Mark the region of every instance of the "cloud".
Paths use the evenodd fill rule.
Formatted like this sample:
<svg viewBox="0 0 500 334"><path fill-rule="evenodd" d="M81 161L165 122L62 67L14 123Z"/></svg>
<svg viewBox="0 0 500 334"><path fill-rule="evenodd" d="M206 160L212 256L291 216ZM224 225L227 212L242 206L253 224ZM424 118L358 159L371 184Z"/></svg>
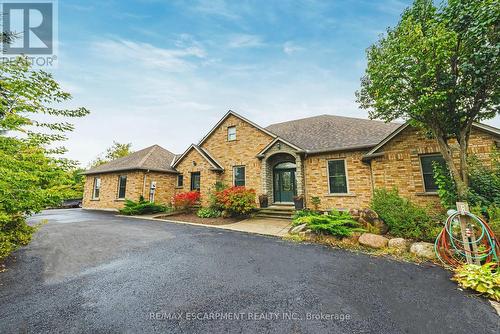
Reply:
<svg viewBox="0 0 500 334"><path fill-rule="evenodd" d="M190 58L205 58L206 55L205 50L198 46L191 46L174 49L170 49L160 48L147 43L136 42L123 39L114 40L108 39L94 42L92 46L94 53L101 57L115 60L116 61L131 61L148 68L154 68L159 70L175 72L180 72L192 69L196 66L195 62L191 61Z"/></svg>
<svg viewBox="0 0 500 334"><path fill-rule="evenodd" d="M210 15L219 16L223 17L227 19L235 20L240 18L240 16L229 8L228 4L223 0L199 0L196 6L193 7L194 10L201 13Z"/></svg>
<svg viewBox="0 0 500 334"><path fill-rule="evenodd" d="M284 43L283 48L283 52L289 55L299 51L304 50L304 48L295 44L295 43L291 41L288 41Z"/></svg>
<svg viewBox="0 0 500 334"><path fill-rule="evenodd" d="M231 48L246 48L259 47L264 45L260 36L248 34L234 34L229 37L229 39L227 45Z"/></svg>

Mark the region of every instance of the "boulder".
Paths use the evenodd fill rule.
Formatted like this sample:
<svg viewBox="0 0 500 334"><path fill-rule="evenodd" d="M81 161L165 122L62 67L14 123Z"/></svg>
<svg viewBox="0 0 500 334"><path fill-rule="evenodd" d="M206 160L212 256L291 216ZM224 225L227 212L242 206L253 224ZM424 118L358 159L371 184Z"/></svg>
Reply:
<svg viewBox="0 0 500 334"><path fill-rule="evenodd" d="M382 220L378 218L377 217L371 224L378 229L380 235L381 233L382 235L387 233L389 228L388 229L388 225Z"/></svg>
<svg viewBox="0 0 500 334"><path fill-rule="evenodd" d="M408 247L408 241L402 238L392 238L394 239L390 239L388 243L388 247L397 249L402 251L406 251Z"/></svg>
<svg viewBox="0 0 500 334"><path fill-rule="evenodd" d="M358 217L359 219L360 214L360 210L351 208L349 211L349 213L356 221Z"/></svg>
<svg viewBox="0 0 500 334"><path fill-rule="evenodd" d="M301 232L306 229L307 225L308 224L302 224L291 228L290 231L291 234L299 234L297 233Z"/></svg>
<svg viewBox="0 0 500 334"><path fill-rule="evenodd" d="M359 237L358 241L360 244L371 248L383 248L387 246L388 244L389 239L379 235L370 233L364 233Z"/></svg>
<svg viewBox="0 0 500 334"><path fill-rule="evenodd" d="M368 222L373 224L374 221L379 218L378 214L373 210L368 208L364 208L360 213L360 217L367 221Z"/></svg>
<svg viewBox="0 0 500 334"><path fill-rule="evenodd" d="M410 248L410 252L416 256L428 259L435 259L436 257L434 250L434 244L426 242L417 242L412 244Z"/></svg>

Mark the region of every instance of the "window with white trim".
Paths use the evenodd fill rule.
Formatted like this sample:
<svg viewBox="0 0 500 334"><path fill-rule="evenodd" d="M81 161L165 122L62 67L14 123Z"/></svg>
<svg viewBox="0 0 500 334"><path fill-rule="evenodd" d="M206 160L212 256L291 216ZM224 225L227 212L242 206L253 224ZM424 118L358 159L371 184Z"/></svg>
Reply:
<svg viewBox="0 0 500 334"><path fill-rule="evenodd" d="M442 155L438 154L433 155L424 155L420 156L422 174L425 192L434 193L438 191L438 187L435 181L434 174L434 164L438 164L447 169L446 163Z"/></svg>
<svg viewBox="0 0 500 334"><path fill-rule="evenodd" d="M237 166L233 167L233 182L234 186L245 186L245 166Z"/></svg>
<svg viewBox="0 0 500 334"><path fill-rule="evenodd" d="M347 194L348 192L346 166L345 160L328 160L328 170L329 194Z"/></svg>
<svg viewBox="0 0 500 334"><path fill-rule="evenodd" d="M126 194L126 190L127 176L125 175L121 175L119 176L118 189L118 199L124 199Z"/></svg>
<svg viewBox="0 0 500 334"><path fill-rule="evenodd" d="M99 199L100 192L100 188L101 180L99 177L94 177L93 189L92 196L93 199Z"/></svg>
<svg viewBox="0 0 500 334"><path fill-rule="evenodd" d="M232 141L236 140L236 126L231 126L227 128L227 135L228 141Z"/></svg>

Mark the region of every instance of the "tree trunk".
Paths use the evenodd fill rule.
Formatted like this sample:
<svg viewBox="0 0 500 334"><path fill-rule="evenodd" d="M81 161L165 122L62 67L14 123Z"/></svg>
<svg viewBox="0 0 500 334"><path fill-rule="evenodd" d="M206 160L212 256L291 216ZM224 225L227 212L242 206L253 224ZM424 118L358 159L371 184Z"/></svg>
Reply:
<svg viewBox="0 0 500 334"><path fill-rule="evenodd" d="M456 165L453 159L452 152L447 140L443 136L439 134L435 133L436 138L441 152L446 163L451 173L457 189L458 200L462 201L467 199L468 191L468 184L464 181L462 171ZM460 155L462 160L462 144L460 147Z"/></svg>

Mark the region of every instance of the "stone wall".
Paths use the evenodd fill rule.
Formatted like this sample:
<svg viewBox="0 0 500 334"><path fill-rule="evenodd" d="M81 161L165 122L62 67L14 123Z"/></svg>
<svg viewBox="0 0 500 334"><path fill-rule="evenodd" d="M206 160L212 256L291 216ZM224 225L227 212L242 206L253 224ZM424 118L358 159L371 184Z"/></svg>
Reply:
<svg viewBox="0 0 500 334"><path fill-rule="evenodd" d="M109 209L116 210L123 207L124 199L118 199L118 180L120 175L127 175L126 194L125 198L130 199L137 200L142 193L144 177L144 172L140 171L128 171L126 172L108 173L104 174L88 175L87 174L84 189L84 194L82 206L87 209ZM93 192L94 178L98 176L101 180L99 199L92 199Z"/></svg>
<svg viewBox="0 0 500 334"><path fill-rule="evenodd" d="M94 209L117 210L123 207L125 199L118 199L118 180L120 175L127 175L126 193L125 198L137 201L142 194L147 201L149 198L150 181L157 181L157 186L155 196L155 202L165 204L170 203L175 190L174 183L177 175L170 173L152 172L146 173L146 171L126 171L124 172L110 173L91 175L87 175L84 188L84 194L82 206L87 209ZM95 177L99 177L101 180L100 194L98 199L92 199L94 180Z"/></svg>
<svg viewBox="0 0 500 334"><path fill-rule="evenodd" d="M233 166L245 166L246 179L245 182L247 188L255 189L258 195L262 192L261 171L261 161L255 156L261 151L275 138L260 130L251 124L230 114L211 135L200 145L209 152L211 156L219 162L225 170L220 176L220 181L229 186L233 186ZM232 141L228 141L227 136L227 127L236 126L236 140Z"/></svg>
<svg viewBox="0 0 500 334"><path fill-rule="evenodd" d="M370 166L361 161L362 156L367 152L364 151L354 151L350 152L342 152L322 154L307 156L304 162L305 178L305 202L307 207L312 208L311 199L314 195L321 199L320 209L325 210L333 208L342 209L368 207L372 193L371 189ZM341 159L345 160L347 174L348 194L330 194L328 187L328 160L333 160L336 159Z"/></svg>
<svg viewBox="0 0 500 334"><path fill-rule="evenodd" d="M220 180L220 173L211 170L213 167L199 152L192 148L184 157L182 161L176 166L176 170L183 175L183 187L177 188L176 186L176 193L190 191L191 179L191 172L200 172L200 186L201 200L203 207L208 204L210 192L214 189L215 183Z"/></svg>
<svg viewBox="0 0 500 334"><path fill-rule="evenodd" d="M417 203L424 205L430 204L435 205L439 205L439 199L436 193L425 193L421 167L420 162L420 155L439 153L439 148L435 139L428 139L418 130L412 127L408 127L385 145L378 150L385 155L372 160L373 179L374 187L391 189L393 187L397 187L401 195L408 198ZM473 128L470 139L469 149L469 153L475 155L485 164L491 164L490 153L495 144L495 138L491 135ZM458 149L458 145L453 143L455 149L454 157L459 164Z"/></svg>

